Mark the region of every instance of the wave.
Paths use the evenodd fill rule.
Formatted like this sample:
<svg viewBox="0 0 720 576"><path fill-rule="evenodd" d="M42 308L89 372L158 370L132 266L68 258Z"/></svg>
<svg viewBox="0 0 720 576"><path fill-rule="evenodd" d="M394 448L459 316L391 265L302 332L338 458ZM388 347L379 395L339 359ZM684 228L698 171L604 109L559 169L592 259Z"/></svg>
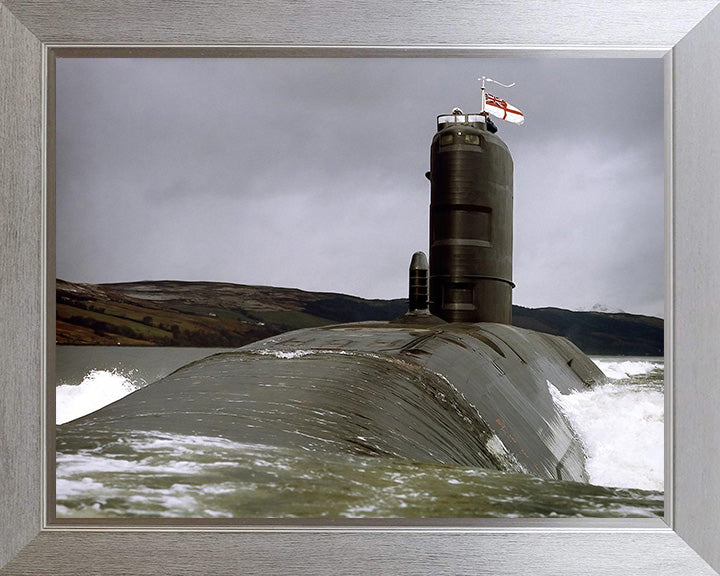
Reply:
<svg viewBox="0 0 720 576"><path fill-rule="evenodd" d="M591 486L581 483L545 480L525 474L391 458L375 458L354 454L325 454L320 460L316 454L268 445L243 443L216 437L149 432L134 432L95 448L57 455L57 514L61 517L196 517L213 518L290 517L305 518L328 517L350 518L405 517L561 517L588 516L619 517L654 517L663 513L663 497L660 493Z"/></svg>
<svg viewBox="0 0 720 576"><path fill-rule="evenodd" d="M147 384L144 380L134 377L132 372L122 373L116 370L91 370L83 379L80 384L64 384L56 387L56 424L62 424L86 415L122 398Z"/></svg>
<svg viewBox="0 0 720 576"><path fill-rule="evenodd" d="M556 402L566 415L581 438L587 453L587 470L591 483L595 485L663 491L664 479L664 397L662 391L630 384L609 383L589 390L573 392L566 395L561 394L549 383L549 388ZM623 362L623 364L644 364L633 362Z"/></svg>
<svg viewBox="0 0 720 576"><path fill-rule="evenodd" d="M664 361L651 360L605 359L593 358L594 362L603 372L607 377L613 380L619 380L642 375L649 374L655 371L662 371L664 367Z"/></svg>

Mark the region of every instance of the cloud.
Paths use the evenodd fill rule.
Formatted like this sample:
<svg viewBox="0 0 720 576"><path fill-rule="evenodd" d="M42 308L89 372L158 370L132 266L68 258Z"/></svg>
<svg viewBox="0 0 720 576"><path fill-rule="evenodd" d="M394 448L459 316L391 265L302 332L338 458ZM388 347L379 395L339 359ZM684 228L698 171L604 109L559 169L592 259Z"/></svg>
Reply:
<svg viewBox="0 0 720 576"><path fill-rule="evenodd" d="M436 116L458 105L470 112L479 108L479 75L484 74L518 86L495 91L525 112L527 120L523 128L500 123L500 134L511 149L515 163L515 301L522 305L589 306L597 302L636 311L662 315L663 263L663 190L662 60L477 59L59 59L57 67L57 275L75 281L102 282L157 278L196 279L291 286L385 298L406 296L407 266L414 250L427 250L429 185L425 177Z"/></svg>

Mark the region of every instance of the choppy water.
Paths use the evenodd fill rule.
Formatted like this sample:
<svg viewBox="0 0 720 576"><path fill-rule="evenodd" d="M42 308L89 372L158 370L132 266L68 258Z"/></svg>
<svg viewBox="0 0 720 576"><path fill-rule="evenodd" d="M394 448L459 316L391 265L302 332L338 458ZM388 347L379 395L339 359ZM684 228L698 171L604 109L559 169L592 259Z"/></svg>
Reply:
<svg viewBox="0 0 720 576"><path fill-rule="evenodd" d="M663 359L619 358L595 358L596 362L611 379L610 384L556 398L582 439L587 452L590 484L543 480L527 475L466 467L414 462L398 458L337 454L323 454L259 444L241 443L218 437L137 431L80 449L60 449L57 455L57 517L202 517L207 518L318 517L566 517L571 516L614 517L663 515ZM171 362L163 349L93 348L58 347L57 423L91 411L213 350L175 351Z"/></svg>

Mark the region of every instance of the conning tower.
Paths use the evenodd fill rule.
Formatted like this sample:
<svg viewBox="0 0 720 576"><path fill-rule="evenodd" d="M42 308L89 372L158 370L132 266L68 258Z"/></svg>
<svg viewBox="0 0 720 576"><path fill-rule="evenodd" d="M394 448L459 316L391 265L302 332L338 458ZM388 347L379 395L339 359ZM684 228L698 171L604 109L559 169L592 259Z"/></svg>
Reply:
<svg viewBox="0 0 720 576"><path fill-rule="evenodd" d="M494 132L496 128L485 114L464 114L456 108L452 114L437 116L437 131L432 141L428 177L431 183L430 226L430 257L429 304L431 313L449 322L484 322L511 323L512 290L512 239L513 161L507 146Z"/></svg>

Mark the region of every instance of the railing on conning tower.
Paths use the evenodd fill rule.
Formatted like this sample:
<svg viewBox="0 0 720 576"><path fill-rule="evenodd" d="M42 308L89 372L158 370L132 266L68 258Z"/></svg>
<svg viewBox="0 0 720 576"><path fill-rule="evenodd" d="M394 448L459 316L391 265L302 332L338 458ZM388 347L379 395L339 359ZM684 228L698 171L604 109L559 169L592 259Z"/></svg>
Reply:
<svg viewBox="0 0 720 576"><path fill-rule="evenodd" d="M485 115L477 113L469 114L465 114L460 112L458 113L445 114L437 116L437 125L439 129L447 124L467 124L471 125L479 123L485 124L486 120Z"/></svg>

